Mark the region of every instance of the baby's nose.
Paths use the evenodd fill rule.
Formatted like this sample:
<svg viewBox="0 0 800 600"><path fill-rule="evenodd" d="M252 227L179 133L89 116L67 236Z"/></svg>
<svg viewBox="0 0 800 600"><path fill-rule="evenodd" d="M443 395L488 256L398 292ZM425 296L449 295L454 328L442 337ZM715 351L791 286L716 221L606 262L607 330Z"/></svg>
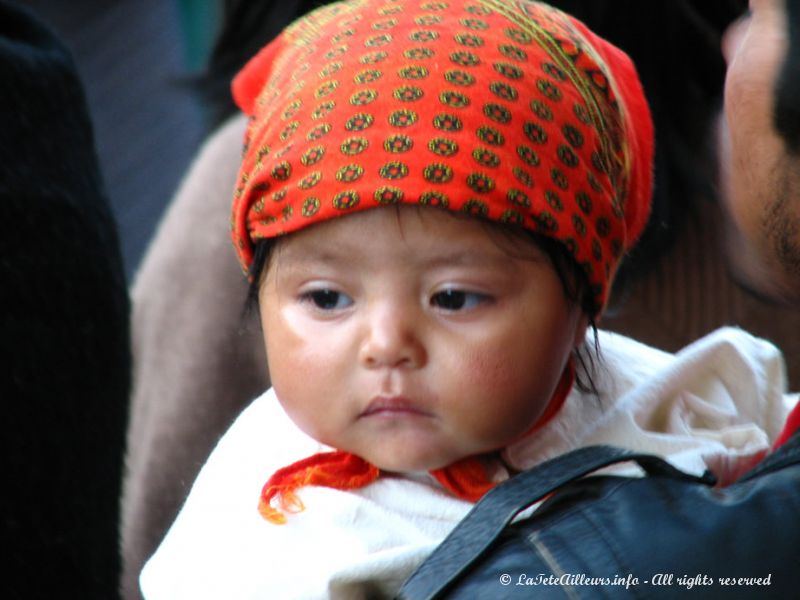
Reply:
<svg viewBox="0 0 800 600"><path fill-rule="evenodd" d="M412 311L390 306L373 307L366 320L359 357L362 364L368 368L418 368L424 365L428 356L420 332L421 323L419 317L414 315Z"/></svg>

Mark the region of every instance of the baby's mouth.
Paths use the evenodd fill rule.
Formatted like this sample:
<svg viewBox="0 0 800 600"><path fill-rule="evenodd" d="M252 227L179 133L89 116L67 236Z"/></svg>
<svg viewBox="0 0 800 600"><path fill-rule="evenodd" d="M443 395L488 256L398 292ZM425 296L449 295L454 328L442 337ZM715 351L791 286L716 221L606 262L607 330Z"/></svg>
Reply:
<svg viewBox="0 0 800 600"><path fill-rule="evenodd" d="M411 400L402 396L377 396L372 399L364 410L360 413L359 418L366 417L376 417L411 416L430 417L434 415L423 409Z"/></svg>

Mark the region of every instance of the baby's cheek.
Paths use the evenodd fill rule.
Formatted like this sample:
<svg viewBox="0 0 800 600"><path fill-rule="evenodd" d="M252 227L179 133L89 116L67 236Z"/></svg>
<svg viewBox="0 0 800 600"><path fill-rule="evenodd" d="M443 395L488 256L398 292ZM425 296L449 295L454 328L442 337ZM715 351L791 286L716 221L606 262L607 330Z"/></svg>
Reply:
<svg viewBox="0 0 800 600"><path fill-rule="evenodd" d="M488 352L476 352L465 355L462 363L464 370L460 380L465 387L464 395L474 399L471 407L472 418L478 426L493 430L501 435L514 437L518 434L529 429L544 409L548 399L547 390L549 377L538 376L536 364L526 364L517 356L503 352L500 347Z"/></svg>
<svg viewBox="0 0 800 600"><path fill-rule="evenodd" d="M556 341L543 335L541 341L531 340L528 336L516 335L512 332L502 336L498 335L491 339L486 339L462 348L461 357L464 368L463 377L473 385L495 391L500 394L510 394L538 388L541 381L547 381L549 371L555 367L551 364L557 352ZM543 351L538 348L548 349Z"/></svg>
<svg viewBox="0 0 800 600"><path fill-rule="evenodd" d="M269 364L271 380L276 394L289 417L307 434L318 439L323 432L319 429L324 419L324 406L318 405L331 395L336 393L335 384L344 377L340 377L331 369L330 362L320 355L318 348L284 336L275 344L268 347Z"/></svg>
<svg viewBox="0 0 800 600"><path fill-rule="evenodd" d="M460 363L456 368L456 380L463 388L463 395L483 398L486 404L493 407L506 402L510 398L526 392L528 385L526 379L525 371L519 361L513 356L504 353L502 347L488 347L483 349L478 348L462 354Z"/></svg>
<svg viewBox="0 0 800 600"><path fill-rule="evenodd" d="M495 395L502 395L515 386L520 377L519 369L515 362L503 353L501 348L494 348L489 347L472 349L463 354L457 368L460 377L471 389Z"/></svg>

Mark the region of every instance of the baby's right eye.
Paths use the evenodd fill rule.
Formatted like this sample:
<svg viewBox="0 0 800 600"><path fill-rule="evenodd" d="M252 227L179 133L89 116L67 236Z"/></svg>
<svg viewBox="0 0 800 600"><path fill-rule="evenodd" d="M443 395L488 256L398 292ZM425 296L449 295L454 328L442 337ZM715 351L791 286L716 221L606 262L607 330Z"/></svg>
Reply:
<svg viewBox="0 0 800 600"><path fill-rule="evenodd" d="M321 289L308 292L303 294L302 298L307 301L311 302L317 308L323 310L334 310L346 308L352 304L352 299L348 296L340 292L328 289Z"/></svg>
<svg viewBox="0 0 800 600"><path fill-rule="evenodd" d="M488 296L475 292L471 292L455 289L447 289L433 295L431 299L431 305L442 310L453 312L473 309L488 301Z"/></svg>

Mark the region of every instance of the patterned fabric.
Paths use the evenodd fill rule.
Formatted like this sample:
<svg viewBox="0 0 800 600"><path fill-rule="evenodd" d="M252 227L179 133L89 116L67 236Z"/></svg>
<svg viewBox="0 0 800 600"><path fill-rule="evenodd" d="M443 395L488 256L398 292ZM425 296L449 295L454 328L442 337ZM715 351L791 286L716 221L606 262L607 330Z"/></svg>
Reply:
<svg viewBox="0 0 800 600"><path fill-rule="evenodd" d="M599 313L620 258L640 234L648 216L651 187L652 131L649 112L635 71L627 56L566 15L541 3L504 0L358 0L325 6L295 23L256 56L234 80L234 96L251 119L233 209L233 239L243 267L252 263L254 241L290 232L358 210L399 203L436 206L495 221L515 224L562 241L591 281Z"/></svg>

